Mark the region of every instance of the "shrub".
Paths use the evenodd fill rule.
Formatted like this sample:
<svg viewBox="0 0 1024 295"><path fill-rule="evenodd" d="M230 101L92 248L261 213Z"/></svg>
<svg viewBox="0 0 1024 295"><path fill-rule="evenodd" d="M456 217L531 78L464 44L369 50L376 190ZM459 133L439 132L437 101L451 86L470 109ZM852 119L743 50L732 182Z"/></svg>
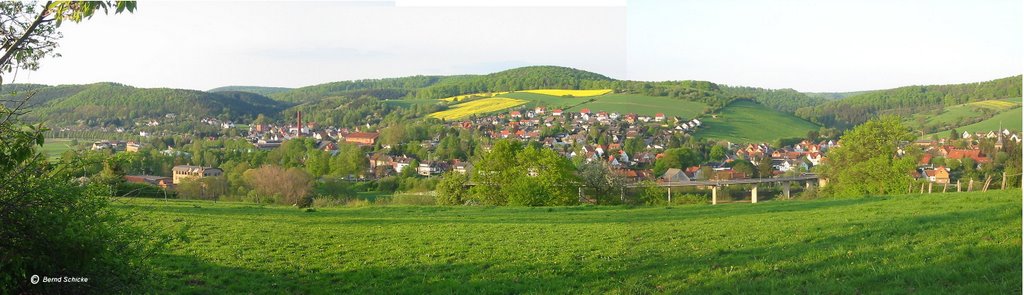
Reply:
<svg viewBox="0 0 1024 295"><path fill-rule="evenodd" d="M128 292L148 274L144 260L157 244L146 242L147 233L132 226L127 217L109 208L109 185L80 185L68 175L52 174L40 163L30 164L29 173L10 173L4 169L0 174L0 207L4 208L0 216L0 294L39 293L66 293L73 294L105 292L110 293ZM30 284L31 275L55 277L62 276L90 278L89 283L69 284Z"/></svg>
<svg viewBox="0 0 1024 295"><path fill-rule="evenodd" d="M454 172L449 172L442 176L441 180L436 189L437 195L437 203L440 205L463 205L467 196L467 191L464 186L467 181L466 175Z"/></svg>

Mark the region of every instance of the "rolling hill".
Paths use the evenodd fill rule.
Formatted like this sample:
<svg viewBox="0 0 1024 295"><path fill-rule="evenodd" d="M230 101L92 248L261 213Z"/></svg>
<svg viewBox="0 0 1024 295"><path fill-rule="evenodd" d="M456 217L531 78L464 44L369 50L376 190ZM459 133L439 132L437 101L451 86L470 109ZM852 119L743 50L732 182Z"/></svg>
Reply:
<svg viewBox="0 0 1024 295"><path fill-rule="evenodd" d="M1004 111L990 118L969 125L959 126L954 129L960 132L984 132L1000 130L1000 128L1007 129L1016 132L1020 132L1024 123L1022 119L1022 107L1018 107ZM938 138L944 138L948 137L951 129L947 129L924 136L924 138L930 138L934 136Z"/></svg>
<svg viewBox="0 0 1024 295"><path fill-rule="evenodd" d="M946 107L939 111L928 111L916 114L911 118L907 118L904 123L908 126L929 133L940 130L947 130L971 124L988 119L1001 113L1021 106L1021 98L1013 98L1011 99L987 100Z"/></svg>
<svg viewBox="0 0 1024 295"><path fill-rule="evenodd" d="M795 111L797 115L817 123L832 127L846 128L859 124L879 115L891 114L905 117L935 109L978 101L1021 97L1022 84L1021 76L1015 76L985 82L945 85L911 86L885 90L873 91L827 102L819 105L800 108Z"/></svg>
<svg viewBox="0 0 1024 295"><path fill-rule="evenodd" d="M746 143L769 142L784 138L804 138L810 130L818 130L819 126L811 122L801 119L790 114L780 112L748 100L739 100L727 106L714 116L706 116L702 118L704 122L703 127L696 133L696 137L712 139L725 140L735 143Z"/></svg>
<svg viewBox="0 0 1024 295"><path fill-rule="evenodd" d="M76 124L79 120L89 124L104 124L111 123L123 125L130 121L146 118L160 117L169 113L202 117L217 117L235 120L255 117L259 114L275 115L289 105L261 95L247 92L228 91L220 92L207 92L192 90L161 88L139 88L113 83L96 83L85 85L68 85L37 87L31 90L5 95L6 100L21 98L34 92L28 113L23 117L32 121L46 121L51 124Z"/></svg>
<svg viewBox="0 0 1024 295"><path fill-rule="evenodd" d="M292 90L292 88L280 87L249 86L225 86L208 90L208 92L224 92L228 91L247 92L258 94L266 96L273 94L278 93L284 92Z"/></svg>
<svg viewBox="0 0 1024 295"><path fill-rule="evenodd" d="M628 94L605 94L607 95L598 96L593 100L576 106L569 109L569 111L578 111L584 108L587 108L594 112L617 112L621 114L634 113L641 115L653 116L658 113L663 113L669 116L679 116L685 119L688 119L696 117L709 107L704 103L666 97L662 97Z"/></svg>

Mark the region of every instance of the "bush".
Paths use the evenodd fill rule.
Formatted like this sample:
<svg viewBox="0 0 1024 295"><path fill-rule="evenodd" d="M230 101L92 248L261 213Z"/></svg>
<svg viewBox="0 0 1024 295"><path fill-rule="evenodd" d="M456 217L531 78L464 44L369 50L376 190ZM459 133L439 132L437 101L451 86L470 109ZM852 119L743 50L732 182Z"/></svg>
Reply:
<svg viewBox="0 0 1024 295"><path fill-rule="evenodd" d="M810 187L804 190L798 195L797 194L797 199L804 200L809 200L818 198L818 190L817 186L810 186Z"/></svg>
<svg viewBox="0 0 1024 295"><path fill-rule="evenodd" d="M146 270L144 260L156 244L146 243L147 233L132 226L127 217L109 208L109 187L96 185L82 186L68 176L52 176L42 170L18 176L5 170L0 177L0 205L4 210L0 217L0 294L39 293L118 293L131 291L133 286L145 279ZM31 275L54 277L89 277L88 283L68 284L30 284Z"/></svg>
<svg viewBox="0 0 1024 295"><path fill-rule="evenodd" d="M467 196L467 190L465 186L467 179L466 175L454 172L449 172L442 176L440 183L436 186L437 198L437 203L440 205L463 205Z"/></svg>

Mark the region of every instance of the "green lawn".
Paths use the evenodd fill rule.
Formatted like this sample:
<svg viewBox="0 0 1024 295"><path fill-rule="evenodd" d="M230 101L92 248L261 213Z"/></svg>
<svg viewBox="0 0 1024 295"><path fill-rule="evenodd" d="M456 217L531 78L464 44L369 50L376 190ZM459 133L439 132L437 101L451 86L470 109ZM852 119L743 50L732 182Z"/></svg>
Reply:
<svg viewBox="0 0 1024 295"><path fill-rule="evenodd" d="M133 213L136 224L157 232L182 233L153 261L157 272L145 290L158 290L162 293L255 293L386 294L567 293L766 294L819 293L823 294L938 293L1004 294L1021 292L1021 190L980 193L913 195L836 200L796 201L662 207L571 207L539 208L394 206L355 208L330 208L309 212L289 207L261 206L239 203L126 199L116 210Z"/></svg>
<svg viewBox="0 0 1024 295"><path fill-rule="evenodd" d="M570 109L570 111L577 111L583 108L588 108L593 112L605 111L608 112L617 112L622 114L631 113L652 116L658 113L664 113L668 116L679 116L686 120L697 117L707 106L703 103L665 97L660 97L631 94L608 94L594 97L595 101L586 103L582 105Z"/></svg>
<svg viewBox="0 0 1024 295"><path fill-rule="evenodd" d="M724 108L717 114L717 119L707 115L701 119L704 123L701 129L696 133L697 137L726 140L736 143L770 142L782 138L804 138L809 131L820 129L817 125L789 114L773 110L751 101L741 100L730 104Z"/></svg>

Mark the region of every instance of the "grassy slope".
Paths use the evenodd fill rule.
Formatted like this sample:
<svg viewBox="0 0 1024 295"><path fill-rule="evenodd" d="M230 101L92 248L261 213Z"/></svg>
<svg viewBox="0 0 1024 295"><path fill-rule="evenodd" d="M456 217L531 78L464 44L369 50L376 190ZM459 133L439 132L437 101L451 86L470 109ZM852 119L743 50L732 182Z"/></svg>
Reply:
<svg viewBox="0 0 1024 295"><path fill-rule="evenodd" d="M975 102L960 105L952 106L945 108L943 112L937 115L925 114L915 115L915 118L906 120L904 124L917 128L921 127L917 122L917 117L926 117L926 125L949 124L955 124L960 122L965 118L971 118L985 115L980 109L987 109L999 112L1019 107L1021 102L1021 98L1011 98L1009 99L991 100Z"/></svg>
<svg viewBox="0 0 1024 295"><path fill-rule="evenodd" d="M1018 107L1013 109L1002 112L988 119L969 125L957 127L956 130L961 133L965 131L972 132L983 132L998 130L1000 127L1014 131L1018 131L1022 130L1022 124L1024 124L1024 120L1022 120L1022 107ZM927 135L923 138L930 138L933 134L941 138L949 136L949 130L945 130L937 133Z"/></svg>
<svg viewBox="0 0 1024 295"><path fill-rule="evenodd" d="M690 119L695 117L708 106L703 103L665 97L659 97L629 94L609 94L596 97L596 100L571 109L571 111L577 111L583 108L588 108L593 112L602 111L624 113L636 113L642 115L652 116L658 113L664 113L668 116L679 116L685 119Z"/></svg>
<svg viewBox="0 0 1024 295"><path fill-rule="evenodd" d="M789 114L776 111L750 101L737 101L727 106L720 111L717 119L709 116L702 118L705 124L696 135L703 138L722 139L738 143L763 142L770 142L780 138L788 138L805 137L808 131L819 129L817 125Z"/></svg>
<svg viewBox="0 0 1024 295"><path fill-rule="evenodd" d="M185 202L132 199L118 210L137 212L137 224L159 231L182 232L186 238L171 242L166 253L154 257L158 273L150 290L172 293L561 293L794 293L852 294L857 293L1019 293L1021 289L1021 190L980 193L871 197L845 200L781 201L766 203L634 208L612 207L513 208L467 207L376 207L352 209L321 209L310 214L290 207L259 207L236 203Z"/></svg>

